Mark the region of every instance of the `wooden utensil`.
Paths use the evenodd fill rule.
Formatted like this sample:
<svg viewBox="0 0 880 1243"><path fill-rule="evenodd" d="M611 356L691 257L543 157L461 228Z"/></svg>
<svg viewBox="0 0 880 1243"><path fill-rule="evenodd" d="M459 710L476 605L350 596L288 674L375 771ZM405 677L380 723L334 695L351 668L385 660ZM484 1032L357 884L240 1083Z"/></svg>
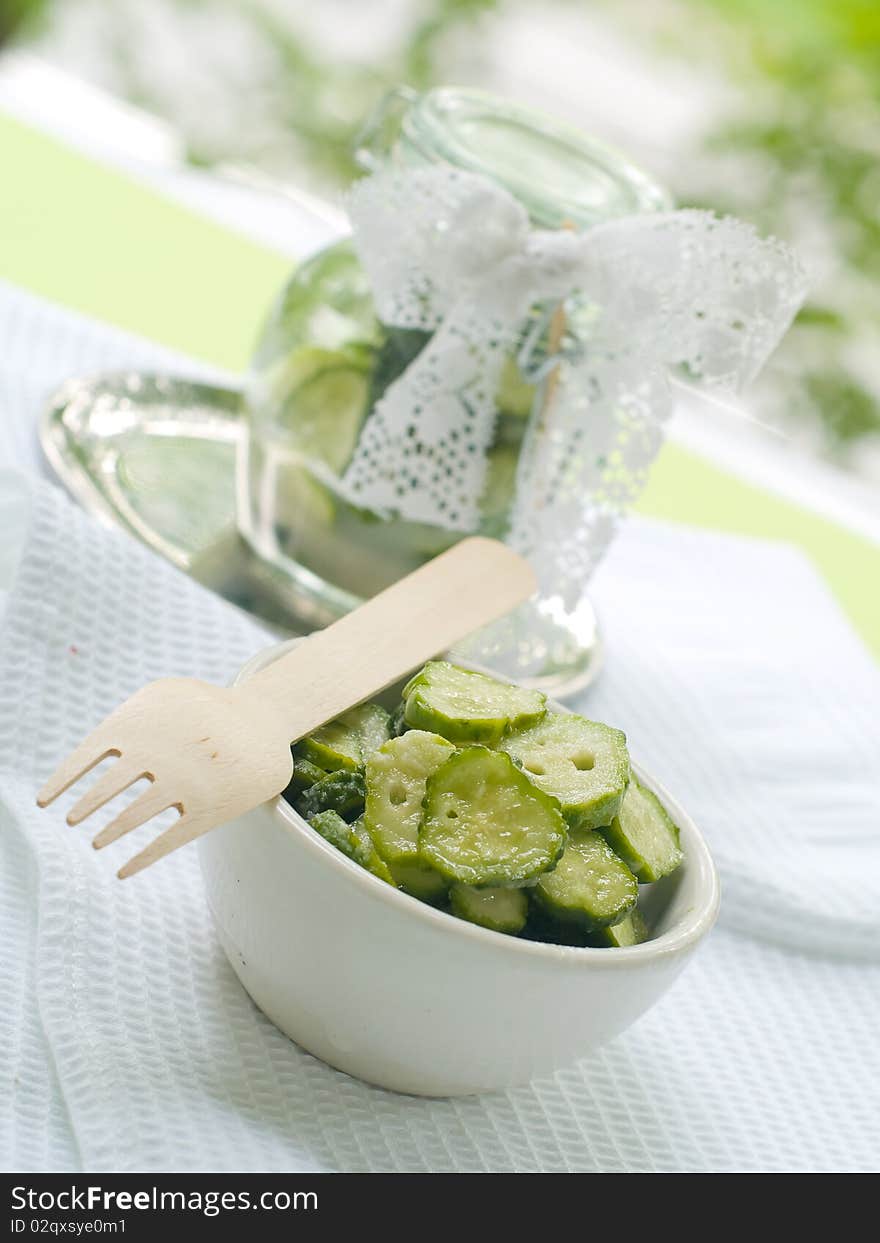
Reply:
<svg viewBox="0 0 880 1243"><path fill-rule="evenodd" d="M139 779L147 778L152 785L94 837L93 847L101 849L170 807L178 809L179 819L118 871L119 878L131 876L184 844L282 792L290 781L292 766L290 744L343 712L377 693L440 652L524 602L536 589L533 572L525 561L502 543L476 536L462 541L302 644L242 684L224 689L190 678L166 678L148 684L115 710L65 759L39 792L37 804L45 807L108 756L117 760L66 816L68 824L77 825Z"/></svg>

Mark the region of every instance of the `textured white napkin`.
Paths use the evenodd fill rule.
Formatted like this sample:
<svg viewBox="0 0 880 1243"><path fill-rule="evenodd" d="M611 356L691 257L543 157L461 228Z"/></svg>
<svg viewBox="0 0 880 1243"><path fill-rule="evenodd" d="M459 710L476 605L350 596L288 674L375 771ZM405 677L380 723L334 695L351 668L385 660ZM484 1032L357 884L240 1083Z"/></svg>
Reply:
<svg viewBox="0 0 880 1243"><path fill-rule="evenodd" d="M594 581L609 647L607 669L583 708L626 727L634 751L693 811L710 841L725 882L721 922L697 960L665 1000L608 1049L561 1073L508 1094L461 1101L420 1101L375 1090L324 1067L281 1036L252 1006L222 956L212 930L193 849L123 886L112 877L116 859L90 850L88 831L64 826L65 805L43 814L33 806L34 790L64 750L132 688L160 673L193 672L222 683L265 638L260 630L126 538L99 529L53 490L0 471L0 1108L0 1167L13 1169L162 1170L462 1170L875 1169L880 1148L880 970L878 953L878 672L806 560L786 548L647 523L631 523ZM0 462L37 468L34 419L48 391L69 375L104 367L176 367L194 373L192 362L0 283Z"/></svg>
<svg viewBox="0 0 880 1243"><path fill-rule="evenodd" d="M625 728L633 754L681 799L708 838L723 875L725 922L748 933L821 952L880 958L880 671L804 555L785 545L642 522L616 544L592 585L609 641L608 665L584 709Z"/></svg>
<svg viewBox="0 0 880 1243"><path fill-rule="evenodd" d="M37 421L50 394L71 377L105 371L131 368L164 371L223 383L223 373L151 342L50 302L0 279L0 466L16 466L34 474L43 470L37 435Z"/></svg>
<svg viewBox="0 0 880 1243"><path fill-rule="evenodd" d="M663 1002L611 1047L558 1074L509 1093L458 1101L419 1101L370 1088L322 1065L282 1037L249 1002L217 946L203 896L195 852L190 848L124 886L112 876L118 852L93 853L85 830L64 825L66 805L39 813L33 791L63 751L121 698L149 677L185 671L223 682L264 638L260 630L127 538L98 527L53 489L7 475L0 477L5 573L17 564L0 635L0 1056L5 1103L0 1118L0 1165L11 1169L164 1170L761 1170L874 1169L880 1149L880 966L867 960L878 944L878 843L870 834L872 705L876 710L877 672L806 563L788 549L639 522L616 545L595 586L609 641L608 668L586 708L627 728L635 753L695 811L721 864L726 893L721 923L698 959ZM802 658L822 652L825 672Z"/></svg>

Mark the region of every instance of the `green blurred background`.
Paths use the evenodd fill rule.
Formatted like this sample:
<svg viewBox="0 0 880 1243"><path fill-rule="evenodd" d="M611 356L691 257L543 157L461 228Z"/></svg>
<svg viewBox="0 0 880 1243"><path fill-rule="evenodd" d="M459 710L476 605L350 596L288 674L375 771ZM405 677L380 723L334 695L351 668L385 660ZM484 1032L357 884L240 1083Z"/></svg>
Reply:
<svg viewBox="0 0 880 1243"><path fill-rule="evenodd" d="M403 81L417 88L444 82L482 86L546 109L627 150L668 184L679 202L731 211L794 243L812 271L811 300L756 388L751 405L757 418L876 485L880 480L880 0L324 0L320 4L283 0L0 0L0 41L19 45L168 119L183 136L190 160L201 165L244 163L332 197L353 176L352 140L364 116L386 88Z"/></svg>

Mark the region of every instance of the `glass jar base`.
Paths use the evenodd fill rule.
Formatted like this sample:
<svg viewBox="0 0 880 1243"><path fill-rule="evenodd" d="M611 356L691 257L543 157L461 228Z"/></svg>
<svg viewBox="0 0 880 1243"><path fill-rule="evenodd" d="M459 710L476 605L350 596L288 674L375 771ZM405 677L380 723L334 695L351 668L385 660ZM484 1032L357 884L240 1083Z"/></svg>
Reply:
<svg viewBox="0 0 880 1243"><path fill-rule="evenodd" d="M584 597L574 610L566 610L559 597L533 601L455 646L452 655L483 665L512 680L556 698L566 698L585 690L602 670L603 648L597 618L589 598ZM307 569L284 557L268 557L251 541L250 552L262 566L261 584L297 628L305 632L328 625L362 602L357 597L332 587Z"/></svg>
<svg viewBox="0 0 880 1243"><path fill-rule="evenodd" d="M566 610L560 598L555 597L528 603L500 621L480 631L454 649L453 655L482 664L525 686L540 690L554 698L568 698L586 689L600 673L603 657L603 648L596 614L588 598L584 597L574 610Z"/></svg>
<svg viewBox="0 0 880 1243"><path fill-rule="evenodd" d="M69 381L51 400L41 420L40 437L46 456L60 478L88 512L127 530L187 574L282 633L305 632L325 626L361 602L273 549L261 549L253 531L241 522L242 504L239 496L239 530L236 526L236 450L240 443L241 393L171 376L126 372ZM571 695L591 682L600 668L601 652L595 617L587 600L570 615L554 600L526 607L470 639L464 655L554 695Z"/></svg>

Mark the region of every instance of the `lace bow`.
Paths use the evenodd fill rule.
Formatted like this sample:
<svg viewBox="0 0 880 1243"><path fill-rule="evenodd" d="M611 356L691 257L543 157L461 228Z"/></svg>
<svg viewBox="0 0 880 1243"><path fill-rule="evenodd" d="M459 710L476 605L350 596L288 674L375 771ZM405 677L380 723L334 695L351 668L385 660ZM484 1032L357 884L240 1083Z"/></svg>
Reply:
<svg viewBox="0 0 880 1243"><path fill-rule="evenodd" d="M355 245L371 285L379 318L387 325L432 332L427 344L371 410L341 485L353 502L410 520L464 532L476 530L498 414L496 396L505 360L513 354L527 379L539 385L519 456L507 539L534 563L545 595L559 595L572 608L627 508L634 502L662 442L663 426L672 409L671 373L717 388L738 389L754 377L789 325L807 289L804 271L793 253L775 239L762 239L744 222L692 210L620 218L581 233L533 229L524 208L503 188L481 175L443 167L381 170L356 184L349 202Z"/></svg>

